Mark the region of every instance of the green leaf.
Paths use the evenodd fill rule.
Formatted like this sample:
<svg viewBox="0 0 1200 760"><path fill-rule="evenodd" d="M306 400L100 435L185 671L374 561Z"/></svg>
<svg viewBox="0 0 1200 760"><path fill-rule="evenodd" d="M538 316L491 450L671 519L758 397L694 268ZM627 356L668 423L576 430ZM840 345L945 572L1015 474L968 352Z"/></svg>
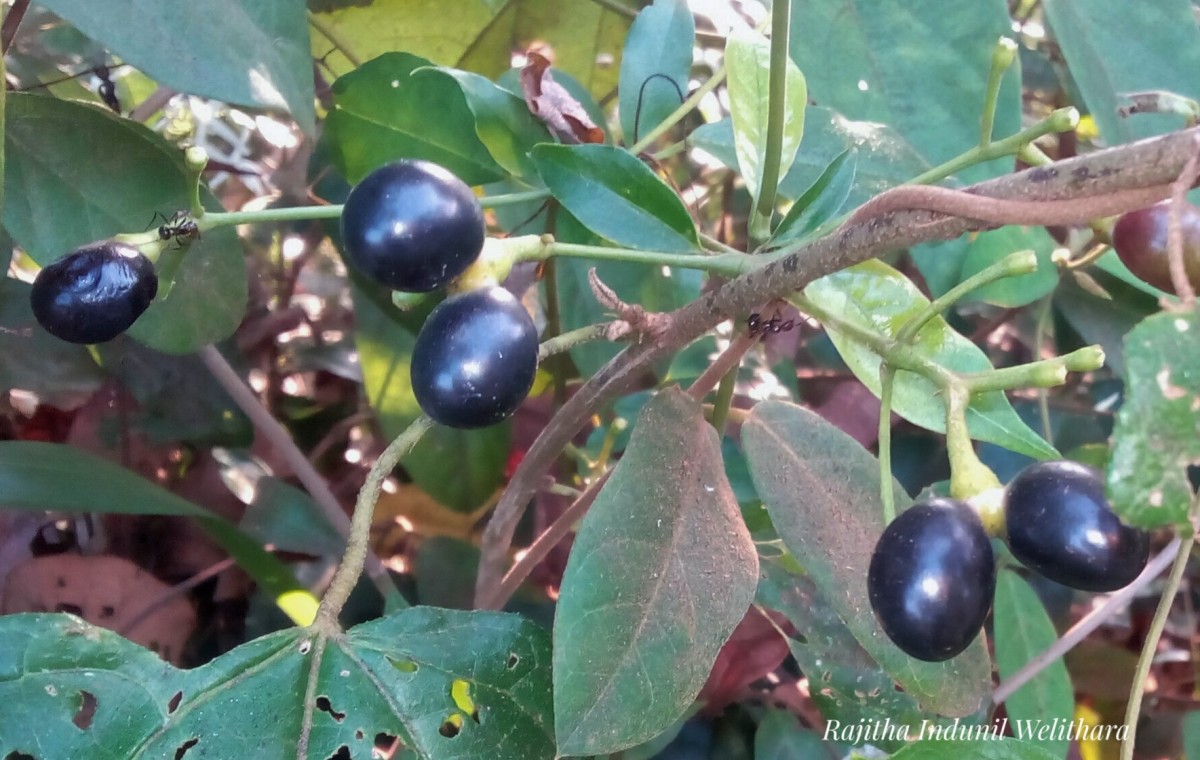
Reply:
<svg viewBox="0 0 1200 760"><path fill-rule="evenodd" d="M564 145L542 144L533 149L533 159L541 176L556 199L586 227L619 245L657 251L687 252L699 249L699 241L694 222L677 194L636 157L622 149L604 145Z"/></svg>
<svg viewBox="0 0 1200 760"><path fill-rule="evenodd" d="M1200 35L1188 0L1146 0L1135 4L1107 2L1103 0L1048 0L1044 5L1047 20L1085 103L1107 144L1123 143L1180 128L1183 122L1179 116L1147 114L1121 118L1116 110L1126 102L1122 95L1145 90L1167 90L1195 99L1200 97L1200 83L1196 82L1195 71L1200 68Z"/></svg>
<svg viewBox="0 0 1200 760"><path fill-rule="evenodd" d="M451 78L461 89L468 107L474 116L476 133L480 141L485 145L493 159L510 174L522 177L533 177L537 173L528 154L536 143L553 141L545 126L532 115L524 101L480 75L449 68L417 69L412 75L414 79L440 74Z"/></svg>
<svg viewBox="0 0 1200 760"><path fill-rule="evenodd" d="M796 199L815 183L830 164L843 152L853 149L857 155L857 167L847 205L857 205L888 188L901 183L929 168L929 164L901 137L887 125L852 121L827 108L814 106L806 108L803 145L780 184L778 192L783 198ZM690 137L690 143L712 154L731 169L740 170L735 150L732 123L729 117L697 128Z"/></svg>
<svg viewBox="0 0 1200 760"><path fill-rule="evenodd" d="M1194 760L1200 757L1200 711L1192 710L1185 714L1183 721L1183 741L1184 755L1187 760Z"/></svg>
<svg viewBox="0 0 1200 760"><path fill-rule="evenodd" d="M1007 679L1036 656L1041 654L1054 643L1058 635L1040 599L1026 581L1013 571L1004 569L997 580L994 610L994 634L995 656L1001 679ZM1066 756L1070 743L1066 736L1053 733L1044 738L1036 736L1036 728L1060 721L1066 725L1072 721L1075 705L1071 681L1064 661L1059 657L1005 701L1006 713L1011 722L1028 725L1025 735L1060 759Z"/></svg>
<svg viewBox="0 0 1200 760"><path fill-rule="evenodd" d="M35 754L40 757L94 757L101 746L105 757L235 757L294 760L305 715L313 720L307 757L369 757L378 738L397 737L415 757L430 759L476 757L549 760L554 757L548 634L514 615L484 612L467 613L420 607L360 625L322 647L312 631L292 628L251 641L194 670L176 670L148 651L104 630L67 615L29 614L0 617L0 700L14 708L0 712L0 755ZM87 693L96 707L85 730L74 722ZM304 694L314 658L321 655L311 694L320 696L308 705ZM448 737L447 721L458 733Z"/></svg>
<svg viewBox="0 0 1200 760"><path fill-rule="evenodd" d="M339 0L310 0L309 6L320 22L330 27L359 60L364 61L399 49L432 60L435 64L469 70L494 79L512 66L513 51L527 50L533 40L552 40L557 68L570 73L598 97L615 88L624 38L631 22L625 17L589 0L557 0L551 4L540 0L460 0L453 5L453 18L448 20L446 4L441 0L374 0L368 3ZM345 74L356 67L320 32L313 34L313 57L323 60L337 75ZM453 33L447 33L448 22L453 24Z"/></svg>
<svg viewBox="0 0 1200 760"><path fill-rule="evenodd" d="M562 329L567 331L607 321L612 315L596 300L588 282L588 270L594 268L599 278L627 303L636 303L653 312L669 312L682 307L699 296L705 275L698 270L673 269L669 270L628 262L597 261L562 257L554 261L554 273L558 288L558 297ZM605 341L591 341L571 347L570 356L583 376L592 376L606 363L624 348L622 344ZM582 226L568 213L560 212L557 218L556 239L566 242L582 244L601 244L600 240Z"/></svg>
<svg viewBox="0 0 1200 760"><path fill-rule="evenodd" d="M770 708L757 727L754 737L754 760L829 760L831 753L815 732L801 725L797 717L787 710Z"/></svg>
<svg viewBox="0 0 1200 760"><path fill-rule="evenodd" d="M941 663L921 662L903 653L883 634L867 601L867 570L871 554L884 527L879 496L879 470L877 460L850 437L808 410L783 402L769 401L756 404L742 427L742 439L754 483L782 540L866 652L926 709L948 716L964 716L976 711L991 688L990 665L981 638L956 657ZM903 489L895 485L896 494L903 495Z"/></svg>
<svg viewBox="0 0 1200 760"><path fill-rule="evenodd" d="M792 3L790 55L805 76L813 99L850 119L888 124L932 166L954 157L978 143L981 102L997 37L1013 35L1005 0L987 0L966 4L949 4L919 11L906 0L848 0L844 3ZM1002 138L1021 128L1020 64L1006 74L999 94L994 133ZM1011 170L1011 161L1005 159L970 168L958 176L967 183Z"/></svg>
<svg viewBox="0 0 1200 760"><path fill-rule="evenodd" d="M929 302L904 275L884 263L874 260L839 272L810 284L805 290L806 295L825 309L861 326L891 337ZM968 426L973 438L994 443L1035 458L1045 459L1057 457L1057 452L1020 419L1003 393L997 391L975 395L968 410ZM938 317L924 327L912 344L927 359L956 372L978 372L993 369L984 352ZM936 386L927 379L910 372L898 372L895 379L893 411L915 424L935 432L945 432L945 413L943 400ZM869 349L845 336L829 325L825 327L842 357L860 381L878 395L880 391L880 357Z"/></svg>
<svg viewBox="0 0 1200 760"><path fill-rule="evenodd" d="M411 354L422 315L401 315L378 290L354 281L352 291L355 314L355 340L369 404L379 417L381 428L389 440L399 436L421 412L410 385ZM477 430L458 430L435 425L401 462L418 486L441 504L457 511L472 512L489 499L501 484L509 447L510 425L505 423Z"/></svg>
<svg viewBox="0 0 1200 760"><path fill-rule="evenodd" d="M277 598L302 589L284 564L226 520L104 459L65 445L37 442L0 442L0 493L4 494L4 508L34 511L95 512L105 514L171 515L195 518L198 525L262 586Z"/></svg>
<svg viewBox="0 0 1200 760"><path fill-rule="evenodd" d="M834 217L843 207L854 184L857 164L857 152L846 150L839 154L804 193L796 200L774 232L771 242L780 243L805 238L820 226Z"/></svg>
<svg viewBox="0 0 1200 760"><path fill-rule="evenodd" d="M1115 442L1108 470L1108 489L1114 510L1129 524L1149 528L1171 525L1188 526L1188 509L1194 492L1188 478L1188 468L1200 463L1200 399L1200 312L1194 310L1178 313L1163 312L1147 318L1130 332L1125 340L1126 378L1125 402L1118 413L1114 436Z"/></svg>
<svg viewBox="0 0 1200 760"><path fill-rule="evenodd" d="M723 471L717 434L704 418L700 405L675 387L660 392L645 406L626 452L580 526L563 579L554 625L554 695L558 749L562 755L593 755L619 751L655 737L683 715L704 684L719 650L751 604L758 570L757 555Z"/></svg>
<svg viewBox="0 0 1200 760"><path fill-rule="evenodd" d="M333 86L334 106L326 120L325 135L332 147L335 163L349 181L354 184L371 171L391 161L402 158L425 159L445 167L471 185L498 181L506 176L476 132L476 120L458 83L453 78L433 76L413 76L413 71L433 65L428 60L408 53L387 53L364 64L354 71L338 79ZM436 129L431 126L431 114L436 114Z"/></svg>
<svg viewBox="0 0 1200 760"><path fill-rule="evenodd" d="M1072 328L1088 343L1098 344L1104 349L1106 366L1116 373L1124 375L1126 371L1124 351L1124 340L1129 331L1145 318L1159 310L1158 300L1098 269L1092 269L1087 273L1113 296L1111 300L1102 298L1083 289L1073 277L1064 277L1054 292L1054 304Z"/></svg>
<svg viewBox="0 0 1200 760"><path fill-rule="evenodd" d="M6 162L4 182L8 190L3 223L16 242L38 263L46 266L77 247L121 233L141 232L151 223L155 213L170 214L189 205L186 177L180 152L143 126L120 118L105 109L76 102L13 93L8 97L9 122L5 140ZM243 318L248 291L241 245L232 227L207 232L185 252L170 251L165 257L183 255L180 269L174 274L175 285L160 281L159 296L128 333L151 348L168 353L189 353L231 335ZM220 205L206 194L206 207L217 209Z"/></svg>
<svg viewBox="0 0 1200 760"><path fill-rule="evenodd" d="M975 760L1061 760L1037 745L1010 738L991 735L987 737L961 739L957 738L947 739L939 735L930 735L891 756L891 760L961 760L966 757ZM962 734L949 734L954 738Z"/></svg>
<svg viewBox="0 0 1200 760"><path fill-rule="evenodd" d="M762 187L768 127L770 64L770 42L758 32L738 30L728 37L725 50L725 61L728 74L727 85L735 148L740 169L754 205L766 189ZM808 98L805 77L790 59L785 70L786 89L781 153L778 177L784 177L790 168L801 142L804 130L804 116Z"/></svg>
<svg viewBox="0 0 1200 760"><path fill-rule="evenodd" d="M1004 278L972 291L964 300L969 302L980 301L1006 308L1014 308L1030 304L1051 292L1059 281L1058 268L1051 262L1051 255L1058 246L1045 228L1007 226L1000 229L983 232L964 241L961 266L951 287L1018 251L1031 250L1036 254L1038 266L1034 272Z"/></svg>
<svg viewBox="0 0 1200 760"><path fill-rule="evenodd" d="M788 640L789 647L802 672L808 674L812 698L832 732L830 736L855 745L865 743L839 733L844 728L888 723L896 729L890 734L879 733L861 738L884 750L896 751L906 744L901 728L915 735L926 721L937 721L938 715L921 709L913 695L896 689L892 679L862 647L827 599L817 588L812 577L792 574L775 562L763 563L757 599L765 606L783 613L795 627L798 635Z"/></svg>
<svg viewBox="0 0 1200 760"><path fill-rule="evenodd" d="M248 4L233 0L215 0L203 3L164 4L158 0L131 0L116 8L89 0L45 0L39 4L70 22L87 36L100 42L124 62L142 70L161 84L181 91L236 104L289 111L304 131L311 134L315 124L313 79L308 27L303 0L273 0Z"/></svg>
<svg viewBox="0 0 1200 760"><path fill-rule="evenodd" d="M630 29L624 47L620 68L619 105L620 120L626 143L631 145L647 134L678 108L687 95L689 75L692 63L695 32L694 20L685 0L657 0L639 12Z"/></svg>
<svg viewBox="0 0 1200 760"><path fill-rule="evenodd" d="M0 357L0 390L21 389L36 393L41 400L52 405L58 400L64 408L69 408L68 399L91 396L105 378L86 347L57 339L38 327L30 306L31 284L7 277L0 280Z"/></svg>

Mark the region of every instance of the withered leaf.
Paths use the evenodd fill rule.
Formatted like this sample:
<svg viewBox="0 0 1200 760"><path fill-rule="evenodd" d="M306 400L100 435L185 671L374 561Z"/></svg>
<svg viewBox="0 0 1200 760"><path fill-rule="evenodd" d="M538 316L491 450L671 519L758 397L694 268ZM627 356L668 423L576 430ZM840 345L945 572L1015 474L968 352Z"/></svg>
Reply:
<svg viewBox="0 0 1200 760"><path fill-rule="evenodd" d="M521 72L520 81L524 98L531 112L547 125L554 134L565 143L603 143L605 139L604 131L593 122L581 104L561 85L554 80L550 72L551 63L546 57L530 50L527 54L528 62Z"/></svg>

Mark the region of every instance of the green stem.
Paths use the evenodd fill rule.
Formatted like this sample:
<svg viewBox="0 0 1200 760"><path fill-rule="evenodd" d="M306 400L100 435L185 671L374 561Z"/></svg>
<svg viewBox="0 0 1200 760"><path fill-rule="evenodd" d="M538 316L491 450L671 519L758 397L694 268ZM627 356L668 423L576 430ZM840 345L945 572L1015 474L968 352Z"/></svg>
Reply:
<svg viewBox="0 0 1200 760"><path fill-rule="evenodd" d="M556 256L560 256L609 261L622 261L654 266L667 266L699 270L730 277L734 277L746 271L755 264L764 263L748 261L749 257L740 253L725 253L708 256L701 255L639 250L563 243L542 238L539 245L524 247L516 253L515 261L541 261Z"/></svg>
<svg viewBox="0 0 1200 760"><path fill-rule="evenodd" d="M671 129L697 107L704 97L723 83L727 74L726 68L722 65L713 72L711 77L686 99L678 108L634 145L629 149L634 155L638 155L665 133Z"/></svg>
<svg viewBox="0 0 1200 760"><path fill-rule="evenodd" d="M782 154L784 120L786 109L787 67L789 62L788 51L791 0L774 0L772 7L767 129L761 180L756 208L750 225L752 237L760 241L769 237L780 174L780 161Z"/></svg>
<svg viewBox="0 0 1200 760"><path fill-rule="evenodd" d="M734 365L723 376L718 386L710 419L710 423L717 432L719 437L723 437L733 397L740 365Z"/></svg>
<svg viewBox="0 0 1200 760"><path fill-rule="evenodd" d="M538 356L539 362L551 356L565 352L576 346L592 341L604 339L609 323L601 323L587 326L566 332L543 341L540 345Z"/></svg>
<svg viewBox="0 0 1200 760"><path fill-rule="evenodd" d="M1035 329L1034 344L1034 356L1042 356L1052 311L1053 292L1043 298L1040 306ZM1053 429L1049 405L1049 394L1046 388L1039 388L1038 393L1038 404L1043 438L1048 442L1053 442Z"/></svg>
<svg viewBox="0 0 1200 760"><path fill-rule="evenodd" d="M980 146L988 146L992 141L994 123L1000 89L1004 73L1010 68L1016 57L1017 51L1017 44L1011 39L1001 37L993 52L985 94L984 105L981 118Z"/></svg>
<svg viewBox="0 0 1200 760"><path fill-rule="evenodd" d="M1098 345L1084 347L1066 355L1010 367L960 375L959 380L972 393L980 393L1021 388L1041 388L1054 387L1064 384L1068 371L1081 372L1094 371L1102 367L1104 362L1104 352Z"/></svg>
<svg viewBox="0 0 1200 760"><path fill-rule="evenodd" d="M927 305L924 309L902 326L896 335L896 341L903 343L910 343L927 323L943 313L968 294L980 287L1003 278L1036 271L1037 265L1036 255L1031 251L1022 251L1010 255L970 277Z"/></svg>
<svg viewBox="0 0 1200 760"><path fill-rule="evenodd" d="M1124 721L1130 731L1121 749L1120 760L1132 760L1137 732L1137 721L1140 713L1146 681L1175 596L1178 590L1191 553L1196 540L1196 534L1194 529L1190 535L1183 540L1163 590L1158 607L1147 632L1145 641L1137 664Z"/></svg>
<svg viewBox="0 0 1200 760"><path fill-rule="evenodd" d="M485 208L493 208L541 200L550 197L551 193L547 187L528 191L480 197L480 205Z"/></svg>
<svg viewBox="0 0 1200 760"><path fill-rule="evenodd" d="M356 68L362 65L361 59L353 53L350 47L337 31L314 13L309 10L308 15L309 24L323 36Z"/></svg>
<svg viewBox="0 0 1200 760"><path fill-rule="evenodd" d="M193 217L198 220L206 214L201 197L201 189L204 171L208 162L207 152L202 148L194 146L186 150L184 156L188 187L188 193L190 212Z"/></svg>
<svg viewBox="0 0 1200 760"><path fill-rule="evenodd" d="M412 422L405 431L388 445L371 467L357 498L346 549L342 559L318 610L316 625L329 630L336 628L339 615L357 582L362 571L369 547L370 529L375 506L384 480L389 476L402 459L434 424L429 418L423 415Z"/></svg>
<svg viewBox="0 0 1200 760"><path fill-rule="evenodd" d="M878 432L878 445L880 469L880 494L885 525L890 524L895 516L895 506L891 460L891 412L896 368L885 362L880 367L881 390L880 395L880 416Z"/></svg>
<svg viewBox="0 0 1200 760"><path fill-rule="evenodd" d="M946 391L946 439L951 470L950 493L953 498L963 500L987 490L1001 486L997 477L978 457L974 449L966 418L971 392L960 383L955 383Z"/></svg>
<svg viewBox="0 0 1200 760"><path fill-rule="evenodd" d="M323 206L308 206L264 209L255 211L209 212L197 221L202 232L221 227L236 225L304 220L331 219L340 217L343 207L339 205L327 205Z"/></svg>
<svg viewBox="0 0 1200 760"><path fill-rule="evenodd" d="M973 165L998 158L1017 154L1022 148L1043 136L1072 129L1078 124L1079 114L1074 108L1069 107L1054 111L1049 116L1009 137L980 146L975 146L956 157L917 176L905 184L930 184L955 174Z"/></svg>

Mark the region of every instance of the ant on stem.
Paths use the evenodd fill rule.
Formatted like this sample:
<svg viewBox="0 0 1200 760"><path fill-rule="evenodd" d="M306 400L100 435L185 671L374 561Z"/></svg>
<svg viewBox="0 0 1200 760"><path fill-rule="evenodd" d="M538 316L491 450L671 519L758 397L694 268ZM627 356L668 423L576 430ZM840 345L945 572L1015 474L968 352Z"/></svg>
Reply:
<svg viewBox="0 0 1200 760"><path fill-rule="evenodd" d="M182 247L185 240L189 241L199 239L201 233L195 220L189 217L185 211L177 211L168 218L156 212L151 224L162 218L163 224L157 229L159 240L168 241L174 239L178 247Z"/></svg>

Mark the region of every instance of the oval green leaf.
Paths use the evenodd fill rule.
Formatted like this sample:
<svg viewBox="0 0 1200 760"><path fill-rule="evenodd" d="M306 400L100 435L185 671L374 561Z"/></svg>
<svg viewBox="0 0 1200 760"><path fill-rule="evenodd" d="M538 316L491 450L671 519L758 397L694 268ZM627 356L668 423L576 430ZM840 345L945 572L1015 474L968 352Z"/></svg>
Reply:
<svg viewBox="0 0 1200 760"><path fill-rule="evenodd" d="M725 49L725 61L728 74L727 85L734 136L734 144L740 170L752 197L752 206L766 189L762 187L767 140L770 72L770 42L758 32L741 30L730 34ZM804 133L804 116L808 97L805 77L789 58L786 65L783 132L778 177L784 178L791 166Z"/></svg>
<svg viewBox="0 0 1200 760"><path fill-rule="evenodd" d="M311 134L315 126L314 91L308 25L304 0L266 0L249 4L234 0L210 0L204 3L163 3L158 0L130 0L117 8L90 0L46 0L40 4L65 19L89 37L103 44L124 62L136 67L157 81L173 89L236 104L289 111L304 131Z"/></svg>
<svg viewBox="0 0 1200 760"><path fill-rule="evenodd" d="M17 243L39 264L47 265L77 247L121 233L141 232L151 225L156 213L168 215L189 205L186 178L180 152L143 126L124 120L99 107L33 95L11 94L8 101L9 121L5 137L7 201L4 210L4 225ZM160 281L160 296L128 332L140 342L166 353L189 353L231 335L243 318L247 296L247 283L241 245L231 227L207 232L186 251L168 251L164 257L183 256L172 287ZM206 207L219 208L215 200L206 197Z"/></svg>
<svg viewBox="0 0 1200 760"><path fill-rule="evenodd" d="M929 303L908 278L884 263L872 260L818 280L805 288L805 295L824 308L863 327L891 337ZM972 438L993 443L1034 458L1045 459L1057 457L1058 453L1021 419L1001 391L975 394L966 415ZM970 341L952 329L944 319L936 317L923 328L912 344L927 359L955 372L979 372L993 369L985 353ZM912 372L896 373L893 400L893 411L914 424L935 432L945 432L945 407L937 387L927 379ZM858 378L878 396L880 390L880 357L868 348L842 334L832 327L825 327L843 359Z"/></svg>
<svg viewBox="0 0 1200 760"><path fill-rule="evenodd" d="M954 659L939 663L922 662L904 654L883 634L867 601L867 571L872 551L884 527L880 502L878 461L853 439L807 409L783 402L769 401L756 404L742 428L742 438L755 487L766 506L780 537L869 656L916 698L922 708L955 718L975 712L991 688L990 664L981 638ZM897 483L896 494L905 493Z"/></svg>
<svg viewBox="0 0 1200 760"><path fill-rule="evenodd" d="M1108 469L1108 488L1114 510L1129 524L1150 528L1170 525L1189 526L1188 513L1194 491L1189 480L1188 468L1200 464L1200 335L1200 313L1195 309L1180 313L1163 312L1146 318L1129 332L1125 342L1126 379L1125 401L1117 416L1112 455Z"/></svg>
<svg viewBox="0 0 1200 760"><path fill-rule="evenodd" d="M476 118L468 106L461 88L453 78L434 76L412 76L415 70L433 65L428 60L408 53L388 53L372 60L337 80L333 86L334 105L325 124L325 139L330 141L335 162L345 177L353 184L379 166L400 158L424 159L442 165L471 185L498 181L506 176L476 132ZM436 114L436 128L431 128L431 114Z"/></svg>
<svg viewBox="0 0 1200 760"><path fill-rule="evenodd" d="M562 145L542 144L533 149L533 159L538 171L556 199L586 227L601 236L619 245L648 250L686 252L699 250L699 241L695 225L683 203L673 190L636 157L622 149L604 145Z"/></svg>
<svg viewBox="0 0 1200 760"><path fill-rule="evenodd" d="M620 751L655 737L680 718L700 691L720 649L745 614L753 598L758 569L757 554L723 470L718 436L705 420L700 405L676 387L659 392L644 408L625 453L581 524L565 571L555 618L553 653L555 728L559 752L564 755L593 755Z"/></svg>
<svg viewBox="0 0 1200 760"><path fill-rule="evenodd" d="M475 131L479 139L486 147L494 160L510 174L522 177L533 177L537 173L528 154L535 144L554 141L545 126L532 115L524 101L505 89L478 74L447 68L417 69L412 75L414 79L440 75L448 77L461 89L467 106L474 116Z"/></svg>
<svg viewBox="0 0 1200 760"><path fill-rule="evenodd" d="M102 745L105 758L211 757L292 760L298 756L297 738L307 715L312 725L306 758L370 757L378 737L399 738L406 750L421 759L480 758L550 760L554 757L548 635L532 623L510 614L452 611L421 607L358 626L323 646L307 629L291 629L259 638L192 670L179 670L115 634L66 615L16 615L0 618L0 700L19 708L0 712L0 756L93 757ZM86 691L95 706L86 731L74 724ZM305 702L309 677L312 695L320 695L311 705Z"/></svg>
<svg viewBox="0 0 1200 760"><path fill-rule="evenodd" d="M997 580L994 610L994 639L996 663L1002 680L1008 678L1036 656L1041 654L1056 641L1058 634L1037 594L1024 579L1014 572L1006 569L1001 572ZM1065 662L1059 657L1005 701L1006 713L1019 735L1028 737L1058 758L1066 757L1070 741L1065 734L1049 732L1044 736L1038 736L1038 728L1071 723L1075 710L1074 693Z"/></svg>
<svg viewBox="0 0 1200 760"><path fill-rule="evenodd" d="M686 0L656 0L640 11L629 30L621 60L619 93L619 113L626 144L632 145L657 126L679 106L687 95L688 78L692 63L695 32L694 20Z"/></svg>
<svg viewBox="0 0 1200 760"><path fill-rule="evenodd" d="M857 165L857 151L846 150L836 156L807 190L794 203L776 229L770 243L781 243L805 238L822 224L831 219L843 208L854 184Z"/></svg>

